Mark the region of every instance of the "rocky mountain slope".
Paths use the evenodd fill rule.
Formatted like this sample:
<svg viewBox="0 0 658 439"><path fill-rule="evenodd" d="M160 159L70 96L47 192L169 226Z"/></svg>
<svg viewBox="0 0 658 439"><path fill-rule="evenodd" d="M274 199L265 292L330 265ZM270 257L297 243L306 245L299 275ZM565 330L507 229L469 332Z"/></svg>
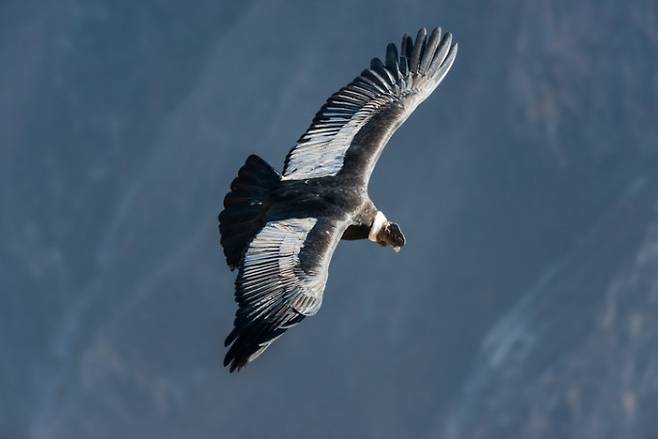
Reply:
<svg viewBox="0 0 658 439"><path fill-rule="evenodd" d="M0 285L0 437L55 438L156 437L247 437L650 438L658 435L650 417L658 408L658 327L655 323L658 277L658 10L653 2L484 1L340 2L197 2L185 7L175 2L113 2L106 0L26 1L0 4ZM322 312L289 333L255 363L238 375L229 375L220 367L221 341L232 324L234 273L228 272L217 244L216 215L227 187L247 154L258 153L277 167L326 97L353 78L373 56L382 56L386 43L422 26L449 28L460 42L460 55L444 84L393 137L372 178L371 196L404 229L409 244L399 255L365 243L344 243L335 254Z"/></svg>

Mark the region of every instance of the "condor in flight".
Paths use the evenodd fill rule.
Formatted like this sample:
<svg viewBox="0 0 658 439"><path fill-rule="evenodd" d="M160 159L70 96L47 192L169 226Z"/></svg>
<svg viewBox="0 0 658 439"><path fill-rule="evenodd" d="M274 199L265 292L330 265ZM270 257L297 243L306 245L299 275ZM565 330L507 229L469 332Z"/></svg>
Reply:
<svg viewBox="0 0 658 439"><path fill-rule="evenodd" d="M403 36L399 53L394 43L388 45L384 62L375 57L368 68L349 84L330 97L315 116L310 126L287 155L281 175L259 157L250 155L240 170L224 200L224 209L219 216L219 229L225 256L230 269L238 268L235 296L238 305L232 330L224 342L229 348L224 360L231 372L244 366L260 354L290 327L315 314L321 306L331 258L340 240L366 239L399 251L406 241L397 223L389 221L368 197L369 178L378 159L393 133L442 81L452 66L457 53L457 44L453 44L451 34L434 28L429 38L425 29L420 29L414 42L407 34Z"/></svg>

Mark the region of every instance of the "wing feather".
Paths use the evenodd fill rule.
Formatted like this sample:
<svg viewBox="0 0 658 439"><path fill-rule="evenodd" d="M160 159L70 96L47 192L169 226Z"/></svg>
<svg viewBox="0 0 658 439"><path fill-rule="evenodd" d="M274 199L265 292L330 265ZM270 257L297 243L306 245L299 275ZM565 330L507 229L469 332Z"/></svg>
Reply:
<svg viewBox="0 0 658 439"><path fill-rule="evenodd" d="M345 226L335 221L324 218L295 218L268 222L255 237L246 251L237 277L235 298L238 305L233 330L226 339L225 345L230 346L223 363L232 371L238 369L257 356L287 329L301 321L305 317L315 314L321 306L330 260L344 230Z"/></svg>
<svg viewBox="0 0 658 439"><path fill-rule="evenodd" d="M450 33L443 34L437 27L428 37L425 28L418 31L415 41L406 33L402 38L399 55L395 44L391 43L386 47L385 62L375 57L370 63L370 68L365 70L348 85L330 97L314 118L310 127L301 137L285 159L283 179L303 179L337 175L341 173L358 174L366 186L376 161L389 138L423 100L427 98L443 79L454 61L457 50Z"/></svg>

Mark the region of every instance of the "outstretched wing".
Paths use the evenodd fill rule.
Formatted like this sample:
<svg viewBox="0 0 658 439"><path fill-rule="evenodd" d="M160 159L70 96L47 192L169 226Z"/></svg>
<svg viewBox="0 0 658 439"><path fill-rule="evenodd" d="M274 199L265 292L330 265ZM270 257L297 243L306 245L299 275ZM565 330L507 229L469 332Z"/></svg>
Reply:
<svg viewBox="0 0 658 439"><path fill-rule="evenodd" d="M230 347L224 359L224 365L229 366L231 372L240 368L255 358L290 327L300 322L304 317L315 314L321 306L330 260L344 230L347 225L327 218L295 218L268 222L255 237L247 249L237 277L235 298L239 306L234 323L234 328L225 341L225 345Z"/></svg>
<svg viewBox="0 0 658 439"><path fill-rule="evenodd" d="M403 123L419 104L427 98L441 82L453 64L457 51L457 44L453 44L451 33L442 34L440 29L434 29L428 39L426 29L420 29L414 42L406 33L402 39L400 55L392 42L387 48L385 62L375 57L371 62L370 68L365 70L347 86L331 96L316 115L310 127L302 136L286 157L283 175L285 179L302 179L347 174L359 176L366 186L371 173L384 147L396 129Z"/></svg>

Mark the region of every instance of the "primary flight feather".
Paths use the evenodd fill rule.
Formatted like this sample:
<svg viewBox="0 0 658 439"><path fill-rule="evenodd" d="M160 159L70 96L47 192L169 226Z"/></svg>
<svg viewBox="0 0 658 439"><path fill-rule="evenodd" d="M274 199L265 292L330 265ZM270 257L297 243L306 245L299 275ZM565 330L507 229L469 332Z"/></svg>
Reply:
<svg viewBox="0 0 658 439"><path fill-rule="evenodd" d="M349 84L330 97L315 116L310 126L287 155L282 175L255 154L248 157L224 200L224 210L218 215L221 241L229 268L239 270L235 285L235 299L238 305L233 329L224 342L228 349L223 363L232 372L255 358L289 328L317 312L321 305L331 257L340 240L368 239L399 251L406 241L398 225L387 220L370 199L367 192L370 175L384 147L394 132L437 87L451 68L457 53L457 45L450 34L435 28L428 37L425 29L420 29L415 40L404 34L399 52L394 44L388 44L384 61L374 57L368 68Z"/></svg>

